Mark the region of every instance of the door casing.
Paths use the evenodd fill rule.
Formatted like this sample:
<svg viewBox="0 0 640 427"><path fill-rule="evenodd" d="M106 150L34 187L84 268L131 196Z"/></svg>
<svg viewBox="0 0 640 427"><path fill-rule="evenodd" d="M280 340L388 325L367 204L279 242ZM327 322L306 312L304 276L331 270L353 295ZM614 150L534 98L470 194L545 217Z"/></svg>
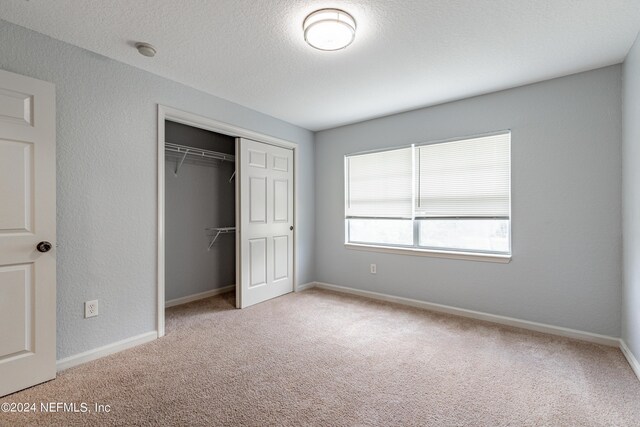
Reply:
<svg viewBox="0 0 640 427"><path fill-rule="evenodd" d="M202 116L159 104L158 108L157 157L158 181L157 232L157 325L158 337L165 336L165 156L164 152L165 144L165 120L168 120L234 137L245 138L293 150L294 156L294 177L293 200L294 204L293 223L294 228L293 251L293 289L296 293L298 289L296 250L298 246L298 234L297 220L298 204L296 195L299 169L298 154L299 149L296 143L257 132ZM236 252L239 246L239 233L236 233ZM236 264L239 260L236 253ZM235 227L239 227L238 219Z"/></svg>

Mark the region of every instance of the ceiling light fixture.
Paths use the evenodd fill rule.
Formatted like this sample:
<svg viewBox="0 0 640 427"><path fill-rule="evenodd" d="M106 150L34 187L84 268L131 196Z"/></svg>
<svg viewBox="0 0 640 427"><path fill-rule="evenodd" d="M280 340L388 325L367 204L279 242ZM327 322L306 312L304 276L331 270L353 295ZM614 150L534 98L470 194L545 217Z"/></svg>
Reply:
<svg viewBox="0 0 640 427"><path fill-rule="evenodd" d="M355 20L351 15L344 11L339 9L320 9L308 15L303 22L304 37L306 42L311 46L317 49L325 51L333 51L343 49L350 45L355 38L356 26Z"/></svg>
<svg viewBox="0 0 640 427"><path fill-rule="evenodd" d="M151 44L142 42L139 42L135 44L136 48L141 55L148 57L154 57L156 53L156 50Z"/></svg>

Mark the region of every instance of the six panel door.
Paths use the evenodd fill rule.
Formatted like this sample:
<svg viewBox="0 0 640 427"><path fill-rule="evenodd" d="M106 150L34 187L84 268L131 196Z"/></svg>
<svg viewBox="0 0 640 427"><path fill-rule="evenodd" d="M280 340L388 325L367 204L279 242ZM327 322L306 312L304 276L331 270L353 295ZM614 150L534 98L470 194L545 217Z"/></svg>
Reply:
<svg viewBox="0 0 640 427"><path fill-rule="evenodd" d="M237 232L238 252L237 262L238 280L237 307L243 308L293 291L293 201L294 179L293 150L275 146L238 137L236 148L238 166L239 204L237 208L240 227Z"/></svg>

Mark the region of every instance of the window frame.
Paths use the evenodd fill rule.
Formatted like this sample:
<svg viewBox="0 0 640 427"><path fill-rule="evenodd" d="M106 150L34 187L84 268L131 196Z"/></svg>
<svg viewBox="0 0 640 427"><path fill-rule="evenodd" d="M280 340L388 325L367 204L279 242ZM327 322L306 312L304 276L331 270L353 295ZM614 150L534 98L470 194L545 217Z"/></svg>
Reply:
<svg viewBox="0 0 640 427"><path fill-rule="evenodd" d="M344 183L344 246L348 249L386 253L466 260L502 263L510 263L513 254L512 237L512 179L511 168L512 164L511 145L511 129L500 131L432 141L381 149L349 153L344 155L343 179ZM421 146L467 140L509 134L509 217L428 217L416 215L416 148ZM386 218L351 216L346 216L346 208L348 204L349 191L348 170L348 157L390 151L408 147L412 147L412 218ZM433 219L462 220L466 219L473 220L508 220L508 252L503 252L483 250L472 250L423 246L419 245L420 221ZM353 219L412 220L413 234L413 245L382 244L373 242L350 241L349 221Z"/></svg>

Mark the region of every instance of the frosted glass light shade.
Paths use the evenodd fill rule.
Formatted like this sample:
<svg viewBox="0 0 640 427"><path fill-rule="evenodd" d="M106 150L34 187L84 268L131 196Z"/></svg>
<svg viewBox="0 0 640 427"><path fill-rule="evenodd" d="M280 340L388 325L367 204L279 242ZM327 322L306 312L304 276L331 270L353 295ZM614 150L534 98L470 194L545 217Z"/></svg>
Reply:
<svg viewBox="0 0 640 427"><path fill-rule="evenodd" d="M306 17L303 23L303 27L305 40L308 44L317 49L327 51L331 51L343 49L352 43L355 37L356 23L353 17L344 11L337 9L322 9L312 13Z"/></svg>

